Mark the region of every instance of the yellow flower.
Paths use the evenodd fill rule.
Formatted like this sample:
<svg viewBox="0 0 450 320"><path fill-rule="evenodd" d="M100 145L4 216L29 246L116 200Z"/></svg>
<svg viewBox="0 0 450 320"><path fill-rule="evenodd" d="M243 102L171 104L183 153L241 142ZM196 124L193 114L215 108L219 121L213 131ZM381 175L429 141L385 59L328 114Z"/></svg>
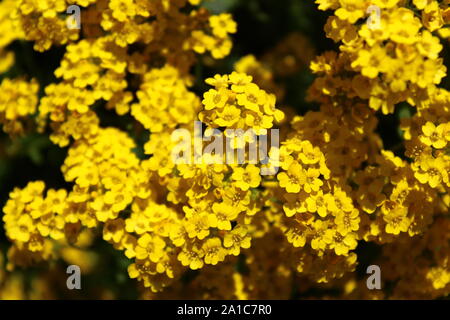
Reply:
<svg viewBox="0 0 450 320"><path fill-rule="evenodd" d="M348 20L351 24L355 23L358 19L362 18L365 14L366 6L364 1L356 0L340 0L341 7L335 12L336 16L337 16L342 20Z"/></svg>
<svg viewBox="0 0 450 320"><path fill-rule="evenodd" d="M435 188L443 182L448 182L449 177L448 172L446 168L448 166L448 162L441 157L435 158L427 156L420 159L418 164L418 168L415 172L414 175L419 182L423 184L428 183L431 188Z"/></svg>
<svg viewBox="0 0 450 320"><path fill-rule="evenodd" d="M225 105L229 98L228 94L229 96L228 90L224 89L225 88L220 88L218 91L214 89L210 89L208 92L204 93L204 98L202 102L204 105L206 110L219 109L221 109L225 107Z"/></svg>
<svg viewBox="0 0 450 320"><path fill-rule="evenodd" d="M306 179L303 187L306 192L308 193L315 192L319 191L319 189L323 184L322 180L319 179L320 173L320 169L309 168L306 172Z"/></svg>
<svg viewBox="0 0 450 320"><path fill-rule="evenodd" d="M203 249L195 245L191 247L184 247L182 251L178 254L178 259L182 264L184 266L188 266L193 270L199 269L203 267L204 263L203 257L205 256L205 253Z"/></svg>
<svg viewBox="0 0 450 320"><path fill-rule="evenodd" d="M425 7L422 13L422 20L423 24L428 30L432 32L437 30L441 28L442 27L444 23L440 8L438 2L433 1Z"/></svg>
<svg viewBox="0 0 450 320"><path fill-rule="evenodd" d="M386 197L382 192L381 194L378 190L374 190L367 188L362 188L358 193L357 200L360 205L365 212L369 213L373 213L376 209L382 205L386 198Z"/></svg>
<svg viewBox="0 0 450 320"><path fill-rule="evenodd" d="M266 135L267 133L267 129L271 128L273 125L273 119L271 116L263 115L259 113L247 113L245 118L245 122L249 127L253 129L256 135Z"/></svg>
<svg viewBox="0 0 450 320"><path fill-rule="evenodd" d="M390 16L389 26L390 36L392 40L398 43L408 44L412 44L416 42L418 38L417 35L421 27L420 20L414 16L414 12L406 8L397 8Z"/></svg>
<svg viewBox="0 0 450 320"><path fill-rule="evenodd" d="M336 214L342 211L349 212L353 211L353 203L351 198L347 196L347 194L342 190L337 189L333 194L334 195L327 194L326 198L328 210L334 214Z"/></svg>
<svg viewBox="0 0 450 320"><path fill-rule="evenodd" d="M432 282L433 288L437 290L445 288L450 281L450 273L446 269L439 267L434 267L430 269L429 270L426 275L426 278Z"/></svg>
<svg viewBox="0 0 450 320"><path fill-rule="evenodd" d="M125 222L123 219L119 218L118 219L112 220L107 221L103 229L103 239L106 241L111 241L114 243L119 243L124 235L125 231Z"/></svg>
<svg viewBox="0 0 450 320"><path fill-rule="evenodd" d="M313 225L315 232L311 241L311 248L318 251L323 250L329 245L332 243L333 237L333 230L329 229L329 225L328 223L321 220L316 220Z"/></svg>
<svg viewBox="0 0 450 320"><path fill-rule="evenodd" d="M214 121L218 126L223 127L230 127L234 124L239 121L240 113L241 113L240 109L239 109L232 105L223 108L222 112L217 112L217 116L218 116Z"/></svg>
<svg viewBox="0 0 450 320"><path fill-rule="evenodd" d="M236 256L240 255L240 249L242 248L246 249L250 248L251 242L251 238L248 234L248 230L246 226L238 225L230 232L225 235L223 244L226 249L232 254Z"/></svg>
<svg viewBox="0 0 450 320"><path fill-rule="evenodd" d="M245 191L240 188L233 186L231 188L227 188L224 192L223 197L223 201L229 205L234 207L235 209L239 211L243 211L247 209L250 202L250 191Z"/></svg>
<svg viewBox="0 0 450 320"><path fill-rule="evenodd" d="M211 224L211 223L206 213L202 213L204 214L199 214L192 217L186 220L186 222L185 227L188 234L189 238L194 238L196 237L201 240L210 234L209 228Z"/></svg>
<svg viewBox="0 0 450 320"><path fill-rule="evenodd" d="M306 165L310 165L318 163L322 158L322 153L318 147L313 147L313 145L308 141L303 141L302 144L302 151L299 155L300 160Z"/></svg>
<svg viewBox="0 0 450 320"><path fill-rule="evenodd" d="M242 93L246 91L247 87L252 81L252 76L243 73L233 72L229 75L229 81L231 84L231 88L234 92L238 93ZM257 91L258 94L259 92L255 86L250 86L250 88L256 91ZM246 97L242 97L243 100L246 101Z"/></svg>
<svg viewBox="0 0 450 320"><path fill-rule="evenodd" d="M237 99L237 103L245 108L258 113L260 112L260 105L263 105L266 101L266 95L264 91L260 89L255 83L250 83L245 85L243 89L243 93L239 93L236 97Z"/></svg>
<svg viewBox="0 0 450 320"><path fill-rule="evenodd" d="M289 167L288 171L279 173L277 177L281 187L286 189L287 192L292 193L298 193L301 189L301 188L306 182L307 178L305 173L301 165L297 162L293 162Z"/></svg>
<svg viewBox="0 0 450 320"><path fill-rule="evenodd" d="M137 242L136 253L136 258L142 260L148 258L153 262L158 262L162 258L164 254L163 249L165 248L166 244L164 240L157 236L153 236L148 233L146 233L140 237Z"/></svg>
<svg viewBox="0 0 450 320"><path fill-rule="evenodd" d="M377 77L379 73L386 72L391 62L386 52L385 48L378 46L379 47L374 47L369 50L362 50L358 51L358 58L352 63L352 67L356 69L361 69L361 74L371 79L373 79Z"/></svg>
<svg viewBox="0 0 450 320"><path fill-rule="evenodd" d="M209 18L209 22L212 29L213 34L220 38L224 38L229 34L236 33L237 29L237 25L235 21L234 22L231 15L226 13L222 13L222 14L212 16Z"/></svg>
<svg viewBox="0 0 450 320"><path fill-rule="evenodd" d="M31 234L35 229L35 226L33 226L33 222L32 218L28 215L24 214L19 217L17 221L10 229L10 237L15 240L23 242L26 242L30 240Z"/></svg>
<svg viewBox="0 0 450 320"><path fill-rule="evenodd" d="M424 135L420 136L420 141L429 146L433 146L434 148L439 149L445 148L447 144L446 138L444 135L444 131L446 127L446 124L441 124L436 127L433 123L428 121L425 125L422 126L422 131Z"/></svg>
<svg viewBox="0 0 450 320"><path fill-rule="evenodd" d="M220 238L214 237L216 238L211 238L207 240L206 241L203 245L202 248L203 253L204 251L204 260L206 264L216 265L219 262L223 261L226 255L226 251L222 246L222 244Z"/></svg>
<svg viewBox="0 0 450 320"><path fill-rule="evenodd" d="M98 221L105 222L110 219L113 219L117 217L117 214L111 210L111 206L105 203L104 199L101 197L97 197L94 201L90 203L90 207L95 213L96 218L97 217Z"/></svg>
<svg viewBox="0 0 450 320"><path fill-rule="evenodd" d="M383 215L384 213L383 219L386 223L385 229L386 233L397 235L401 232L407 232L411 222L409 217L408 219L408 207L405 207L395 202L391 201L387 201L383 204L382 209Z"/></svg>
<svg viewBox="0 0 450 320"><path fill-rule="evenodd" d="M221 203L214 203L212 207L213 212L209 216L209 223L211 227L219 228L217 229L221 230L231 230L231 221L235 219L239 212L236 208L223 202Z"/></svg>
<svg viewBox="0 0 450 320"><path fill-rule="evenodd" d="M175 246L180 247L184 245L186 241L187 233L187 232L183 224L175 224L177 225L172 225L170 229L170 236L169 234L170 239Z"/></svg>
<svg viewBox="0 0 450 320"><path fill-rule="evenodd" d="M49 236L53 239L60 240L64 238L64 229L65 223L64 218L60 215L50 213L41 217L40 221L37 225L37 229L42 236L45 237Z"/></svg>
<svg viewBox="0 0 450 320"><path fill-rule="evenodd" d="M337 214L336 213L335 219L334 221L337 227L336 229L338 233L345 237L349 232L357 231L359 228L359 221L360 223L359 213L357 209L355 209L350 212L345 212L343 211Z"/></svg>
<svg viewBox="0 0 450 320"><path fill-rule="evenodd" d="M287 202L283 204L283 209L285 212L287 217L291 217L295 215L297 213L303 213L308 211L307 209L307 205L310 204L309 208L313 209L312 208L312 206L308 200L308 195L305 191L301 191L298 193L288 193L284 194L284 198L285 198Z"/></svg>
<svg viewBox="0 0 450 320"><path fill-rule="evenodd" d="M420 10L423 10L430 1L428 0L413 0L413 4Z"/></svg>
<svg viewBox="0 0 450 320"><path fill-rule="evenodd" d="M28 82L21 80L15 80L3 79L0 85L0 122L3 126L4 131L9 134L16 134L23 133L24 130L21 121L24 117L35 113L38 101L37 94L39 87L37 81L35 80Z"/></svg>
<svg viewBox="0 0 450 320"><path fill-rule="evenodd" d="M111 210L114 212L119 212L123 210L131 203L132 199L131 193L128 190L124 189L119 192L109 191L105 193L105 195L104 202L109 205L111 205Z"/></svg>
<svg viewBox="0 0 450 320"><path fill-rule="evenodd" d="M112 16L119 21L124 22L131 18L136 14L136 10L134 2L131 0L111 0L109 4L109 8L113 11Z"/></svg>
<svg viewBox="0 0 450 320"><path fill-rule="evenodd" d="M228 76L229 75L221 75L217 74L212 78L207 78L205 81L208 85L213 86L218 90L219 90L222 88L227 88L229 83ZM203 102L205 105L206 107L206 104L207 103ZM212 90L208 91L209 92Z"/></svg>
<svg viewBox="0 0 450 320"><path fill-rule="evenodd" d="M212 57L215 59L221 59L227 56L231 52L232 46L232 42L229 38L221 39L219 38L209 45L208 48L211 52Z"/></svg>
<svg viewBox="0 0 450 320"><path fill-rule="evenodd" d="M326 201L326 198L321 190L316 191L318 192L313 193L312 192L308 198L306 198L306 206L308 211L312 213L317 212L322 218L326 217L328 213Z"/></svg>
<svg viewBox="0 0 450 320"><path fill-rule="evenodd" d="M433 36L431 32L425 31L424 31L420 40L421 41L417 43L417 47L421 55L428 57L430 59L437 59L439 55L443 48L439 40L439 38Z"/></svg>
<svg viewBox="0 0 450 320"><path fill-rule="evenodd" d="M292 244L292 246L296 248L305 246L307 237L308 235L308 229L305 225L295 222L292 226L291 225L285 233L287 241Z"/></svg>
<svg viewBox="0 0 450 320"><path fill-rule="evenodd" d="M339 233L336 232L333 237L333 240L330 247L334 248L336 255L342 255L347 256L350 250L354 250L356 248L357 244L356 234L352 232L348 233L344 236Z"/></svg>

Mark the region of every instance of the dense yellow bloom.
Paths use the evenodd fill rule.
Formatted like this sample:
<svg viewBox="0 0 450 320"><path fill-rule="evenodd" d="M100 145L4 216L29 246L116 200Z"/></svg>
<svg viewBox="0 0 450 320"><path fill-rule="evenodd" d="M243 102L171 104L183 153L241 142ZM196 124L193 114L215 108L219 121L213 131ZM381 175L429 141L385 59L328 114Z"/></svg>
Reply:
<svg viewBox="0 0 450 320"><path fill-rule="evenodd" d="M38 101L37 94L39 87L36 81L27 82L19 79L15 80L4 79L0 85L0 122L3 126L4 131L10 134L18 134L23 133L24 129L23 124L19 121L24 118L35 113Z"/></svg>

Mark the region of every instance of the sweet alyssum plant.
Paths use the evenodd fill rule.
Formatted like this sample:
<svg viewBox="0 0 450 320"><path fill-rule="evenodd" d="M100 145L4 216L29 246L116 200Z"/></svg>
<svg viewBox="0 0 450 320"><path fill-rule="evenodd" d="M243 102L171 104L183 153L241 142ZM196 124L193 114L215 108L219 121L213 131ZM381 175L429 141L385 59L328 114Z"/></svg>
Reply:
<svg viewBox="0 0 450 320"><path fill-rule="evenodd" d="M6 298L16 284L9 274L18 268L65 259L89 269L89 247L99 237L129 259L128 276L137 280L144 298L211 298L234 299L289 298L294 290L299 292L314 288L336 288L344 298L437 298L450 294L450 177L450 92L439 85L448 72L441 54L450 37L448 1L420 0L316 0L317 8L331 13L325 26L326 36L338 44L338 49L315 57L309 67L316 76L307 97L321 108L296 116L289 107L280 107L277 101L283 99L284 89L275 77L291 72L295 65L284 65L275 57L303 42L292 35L260 61L253 56L241 57L232 72L203 79L209 87L201 97L191 90L195 77L191 70L199 58L222 59L233 49L230 36L238 31L231 14L212 15L195 0L3 0L0 4L0 72L5 72L14 65L15 56L7 47L15 40L30 41L40 53L63 45L65 51L54 74L58 80L42 88L34 78L4 79L0 85L0 123L12 140L31 131L49 135L53 143L68 150L61 171L70 189L48 189L44 181L30 181L26 187L13 189L3 209L4 228L10 243L0 274L0 294ZM171 154L176 143L170 134L180 128L192 131L195 120L203 122L204 130L252 129L262 136L274 128L280 128L280 146L267 151L280 171L272 175L261 175L262 163L234 164L216 159L217 154L203 154L203 163L174 163ZM414 112L401 122L405 154L400 156L385 148L376 128L378 121L406 102ZM381 249L374 263L382 268L382 290L368 291L365 280L354 272L361 262L355 248L361 243L373 243ZM101 111L110 109L119 117L128 117L133 135L120 128L102 125ZM65 9L72 4L82 7L82 29L67 29ZM370 5L380 7L380 27L373 29L366 22ZM150 134L141 154L136 152L136 135ZM309 50L295 51L298 61L308 61ZM245 149L246 140L234 143L235 150Z"/></svg>

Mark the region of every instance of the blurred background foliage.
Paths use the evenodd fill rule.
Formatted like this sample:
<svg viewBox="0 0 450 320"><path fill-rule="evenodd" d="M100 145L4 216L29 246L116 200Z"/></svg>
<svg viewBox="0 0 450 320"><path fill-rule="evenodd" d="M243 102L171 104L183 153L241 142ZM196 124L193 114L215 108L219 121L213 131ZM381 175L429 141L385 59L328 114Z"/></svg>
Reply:
<svg viewBox="0 0 450 320"><path fill-rule="evenodd" d="M338 45L326 38L323 29L329 13L319 11L312 0L206 0L201 4L214 13L231 12L238 25L238 31L233 38L234 45L232 53L225 59L210 65L199 60L192 71L196 78L196 82L192 90L200 96L208 89L203 80L217 73L230 73L236 61L247 54L253 54L258 58L272 49L284 38L292 32L298 32L309 39L317 55L329 50L338 50ZM30 134L13 141L0 132L0 204L2 208L14 187L23 187L31 180L44 180L49 188L68 187L62 176L60 169L67 152L67 148L60 148L50 142L47 134ZM55 295L61 298L80 298L99 297L97 290L101 287L110 292L112 298L133 299L138 296L136 281L129 279L127 273L128 259L120 252L114 249L107 243L99 239L89 250L99 262L94 270L82 278L83 293L65 291L65 276L63 266L68 265L67 261L56 262L50 269L61 273L61 281L54 284ZM44 53L35 52L32 48L32 43L24 41L16 41L8 48L14 51L16 58L15 66L5 74L0 74L0 81L4 78L26 77L39 79L41 97L43 95L45 86L56 81L53 73L65 51L64 47L55 47ZM283 79L287 91L283 104L294 108L301 114L319 107L305 101L306 90L314 79L307 67ZM382 117L378 129L387 149L391 149L398 155L404 155L401 146L401 133L398 128L399 118L411 116L411 108L406 104L399 107L394 115ZM97 107L103 126L112 125L131 132L133 126L131 117L117 117L114 113ZM44 275L49 272L49 266L38 266L27 269L25 285L29 285L35 275L39 273ZM9 245L1 222L0 227L0 253L4 255ZM133 135L138 145L142 145L149 137L144 135L137 137ZM376 254L377 248L362 251ZM371 260L370 253L362 259ZM448 58L448 46L444 55ZM449 87L448 78L444 86Z"/></svg>

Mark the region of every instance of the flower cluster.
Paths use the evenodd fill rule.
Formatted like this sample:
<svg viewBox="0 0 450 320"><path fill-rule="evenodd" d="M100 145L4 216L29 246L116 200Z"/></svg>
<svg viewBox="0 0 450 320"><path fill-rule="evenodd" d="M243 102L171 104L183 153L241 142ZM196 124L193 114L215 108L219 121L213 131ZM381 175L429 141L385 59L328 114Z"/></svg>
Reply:
<svg viewBox="0 0 450 320"><path fill-rule="evenodd" d="M4 79L0 85L0 122L3 126L3 131L11 135L16 135L24 133L26 118L35 114L38 101L38 97L37 95L39 87L37 81L33 80L29 82L19 79L12 80L8 79Z"/></svg>
<svg viewBox="0 0 450 320"><path fill-rule="evenodd" d="M268 94L256 84L252 82L252 76L241 73L233 72L232 74L223 76L217 75L213 78L206 79L207 83L214 86L214 88L205 93L203 103L205 107L204 111L200 112L199 119L210 128L226 127L229 129L243 129L241 130L253 129L256 135L267 135L267 129L273 128L273 124L281 121L284 117L283 112L275 108L276 97L272 94Z"/></svg>
<svg viewBox="0 0 450 320"><path fill-rule="evenodd" d="M312 70L319 75L313 88L322 93L317 98L321 100L341 95L356 97L369 101L369 106L375 110L382 110L383 114L393 113L395 104L411 99L414 96L423 94L440 82L446 74L446 69L439 55L443 48L437 36L432 33L442 27L449 18L445 13L448 4L441 7L437 1L412 1L412 5L404 6L405 1L398 0L390 1L354 1L350 0L334 1L317 0L320 9L335 9L335 15L329 18L325 28L328 37L340 43L340 54L328 53L318 58L312 66ZM372 4L380 8L380 17L374 17L366 11ZM379 26L373 26L369 23L354 24L363 18L368 19L378 19ZM419 11L419 17L414 13Z"/></svg>

